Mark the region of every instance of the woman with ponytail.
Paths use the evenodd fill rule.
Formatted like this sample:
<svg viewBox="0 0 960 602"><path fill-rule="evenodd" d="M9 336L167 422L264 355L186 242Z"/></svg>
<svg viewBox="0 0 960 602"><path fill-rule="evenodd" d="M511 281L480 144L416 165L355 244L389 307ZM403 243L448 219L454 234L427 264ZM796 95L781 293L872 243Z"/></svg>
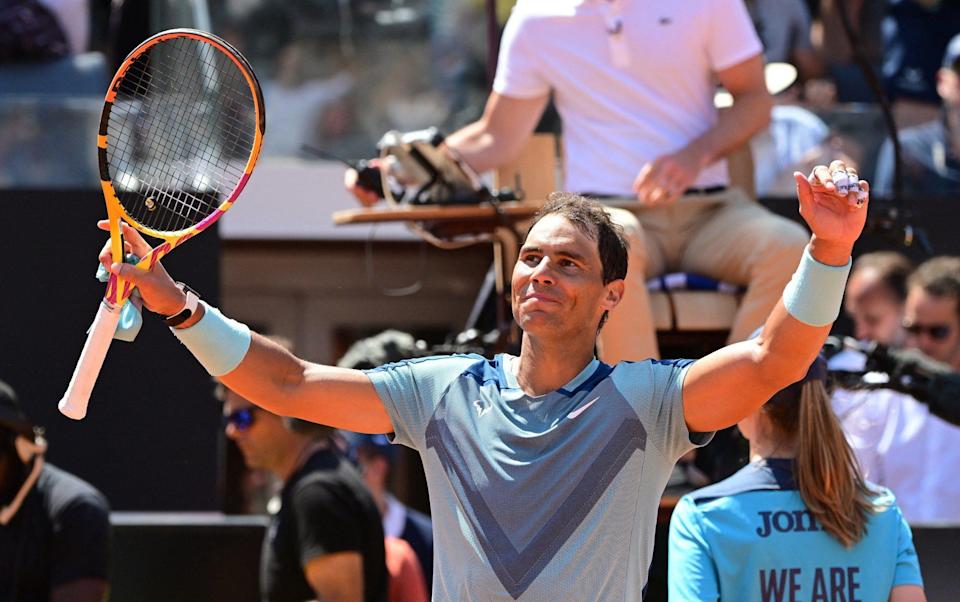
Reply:
<svg viewBox="0 0 960 602"><path fill-rule="evenodd" d="M910 530L889 490L866 483L829 403L826 362L818 357L802 380L778 392L759 410L739 423L740 432L750 441L750 463L730 478L682 497L671 520L669 548L669 592L671 601L858 601L923 602L925 594Z"/></svg>

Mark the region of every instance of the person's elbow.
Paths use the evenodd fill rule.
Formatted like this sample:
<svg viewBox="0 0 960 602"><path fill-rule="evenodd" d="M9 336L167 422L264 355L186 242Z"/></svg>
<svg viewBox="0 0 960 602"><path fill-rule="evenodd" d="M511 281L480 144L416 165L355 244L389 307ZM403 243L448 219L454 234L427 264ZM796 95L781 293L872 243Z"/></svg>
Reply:
<svg viewBox="0 0 960 602"><path fill-rule="evenodd" d="M365 599L364 592L363 556L358 551L345 551L317 556L307 561L304 567L304 576L319 600L326 602L361 602Z"/></svg>
<svg viewBox="0 0 960 602"><path fill-rule="evenodd" d="M768 127L772 121L772 112L774 104L773 96L764 88L753 92L753 112L756 116L756 121L755 125L756 129L755 133Z"/></svg>
<svg viewBox="0 0 960 602"><path fill-rule="evenodd" d="M889 600L891 602L926 602L925 591L922 586L916 585L901 585L893 588Z"/></svg>

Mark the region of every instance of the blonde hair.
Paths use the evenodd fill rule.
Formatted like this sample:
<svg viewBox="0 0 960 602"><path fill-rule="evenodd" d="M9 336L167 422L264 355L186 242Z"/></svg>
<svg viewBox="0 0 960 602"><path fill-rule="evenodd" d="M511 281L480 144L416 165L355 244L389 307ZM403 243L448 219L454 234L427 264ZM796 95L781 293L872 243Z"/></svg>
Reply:
<svg viewBox="0 0 960 602"><path fill-rule="evenodd" d="M866 484L854 454L831 407L829 393L821 380L811 380L799 385L799 401L785 399L764 405L763 412L780 433L796 442L795 479L801 498L823 529L846 547L852 547L866 534L866 526L873 508L871 497L876 494Z"/></svg>

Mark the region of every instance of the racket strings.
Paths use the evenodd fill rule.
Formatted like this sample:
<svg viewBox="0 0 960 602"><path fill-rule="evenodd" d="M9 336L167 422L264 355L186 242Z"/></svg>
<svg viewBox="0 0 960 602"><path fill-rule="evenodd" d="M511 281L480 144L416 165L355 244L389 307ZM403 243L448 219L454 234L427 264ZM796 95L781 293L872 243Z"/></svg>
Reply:
<svg viewBox="0 0 960 602"><path fill-rule="evenodd" d="M108 122L107 163L121 204L130 218L155 231L174 232L188 229L212 214L228 199L244 176L246 164L254 145L256 125L255 100L246 78L231 59L211 44L184 36L160 42L133 61L120 82Z"/></svg>
<svg viewBox="0 0 960 602"><path fill-rule="evenodd" d="M197 146L195 139L196 132L182 128L164 132L160 131L149 133L154 136L165 132L169 140L167 144L154 147L155 162L166 166L173 171L173 178L164 178L172 183L151 181L142 182L140 192L146 195L144 199L147 211L155 211L159 208L166 209L154 215L154 228L164 230L176 230L180 228L179 221L196 222L210 213L216 204L216 197L207 203L201 198L185 189L183 185L188 180L191 171L195 171L197 162L211 162L213 159L202 152L203 146ZM187 123L188 113L193 103L183 101L179 94L166 97L176 101L166 106L167 121L172 120L176 123ZM208 138L211 132L201 132ZM173 191L164 190L168 185ZM173 112L168 107L177 107ZM143 86L137 86L138 91ZM138 217L143 215L142 210Z"/></svg>

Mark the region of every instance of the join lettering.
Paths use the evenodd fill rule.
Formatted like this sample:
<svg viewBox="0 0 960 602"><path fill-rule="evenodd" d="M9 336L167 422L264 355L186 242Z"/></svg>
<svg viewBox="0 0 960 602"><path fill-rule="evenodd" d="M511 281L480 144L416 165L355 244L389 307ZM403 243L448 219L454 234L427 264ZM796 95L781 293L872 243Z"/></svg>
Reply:
<svg viewBox="0 0 960 602"><path fill-rule="evenodd" d="M760 537L768 537L772 531L781 532L796 532L817 531L821 530L810 510L797 510L793 511L779 511L775 512L767 511L758 512L762 525L755 530Z"/></svg>

